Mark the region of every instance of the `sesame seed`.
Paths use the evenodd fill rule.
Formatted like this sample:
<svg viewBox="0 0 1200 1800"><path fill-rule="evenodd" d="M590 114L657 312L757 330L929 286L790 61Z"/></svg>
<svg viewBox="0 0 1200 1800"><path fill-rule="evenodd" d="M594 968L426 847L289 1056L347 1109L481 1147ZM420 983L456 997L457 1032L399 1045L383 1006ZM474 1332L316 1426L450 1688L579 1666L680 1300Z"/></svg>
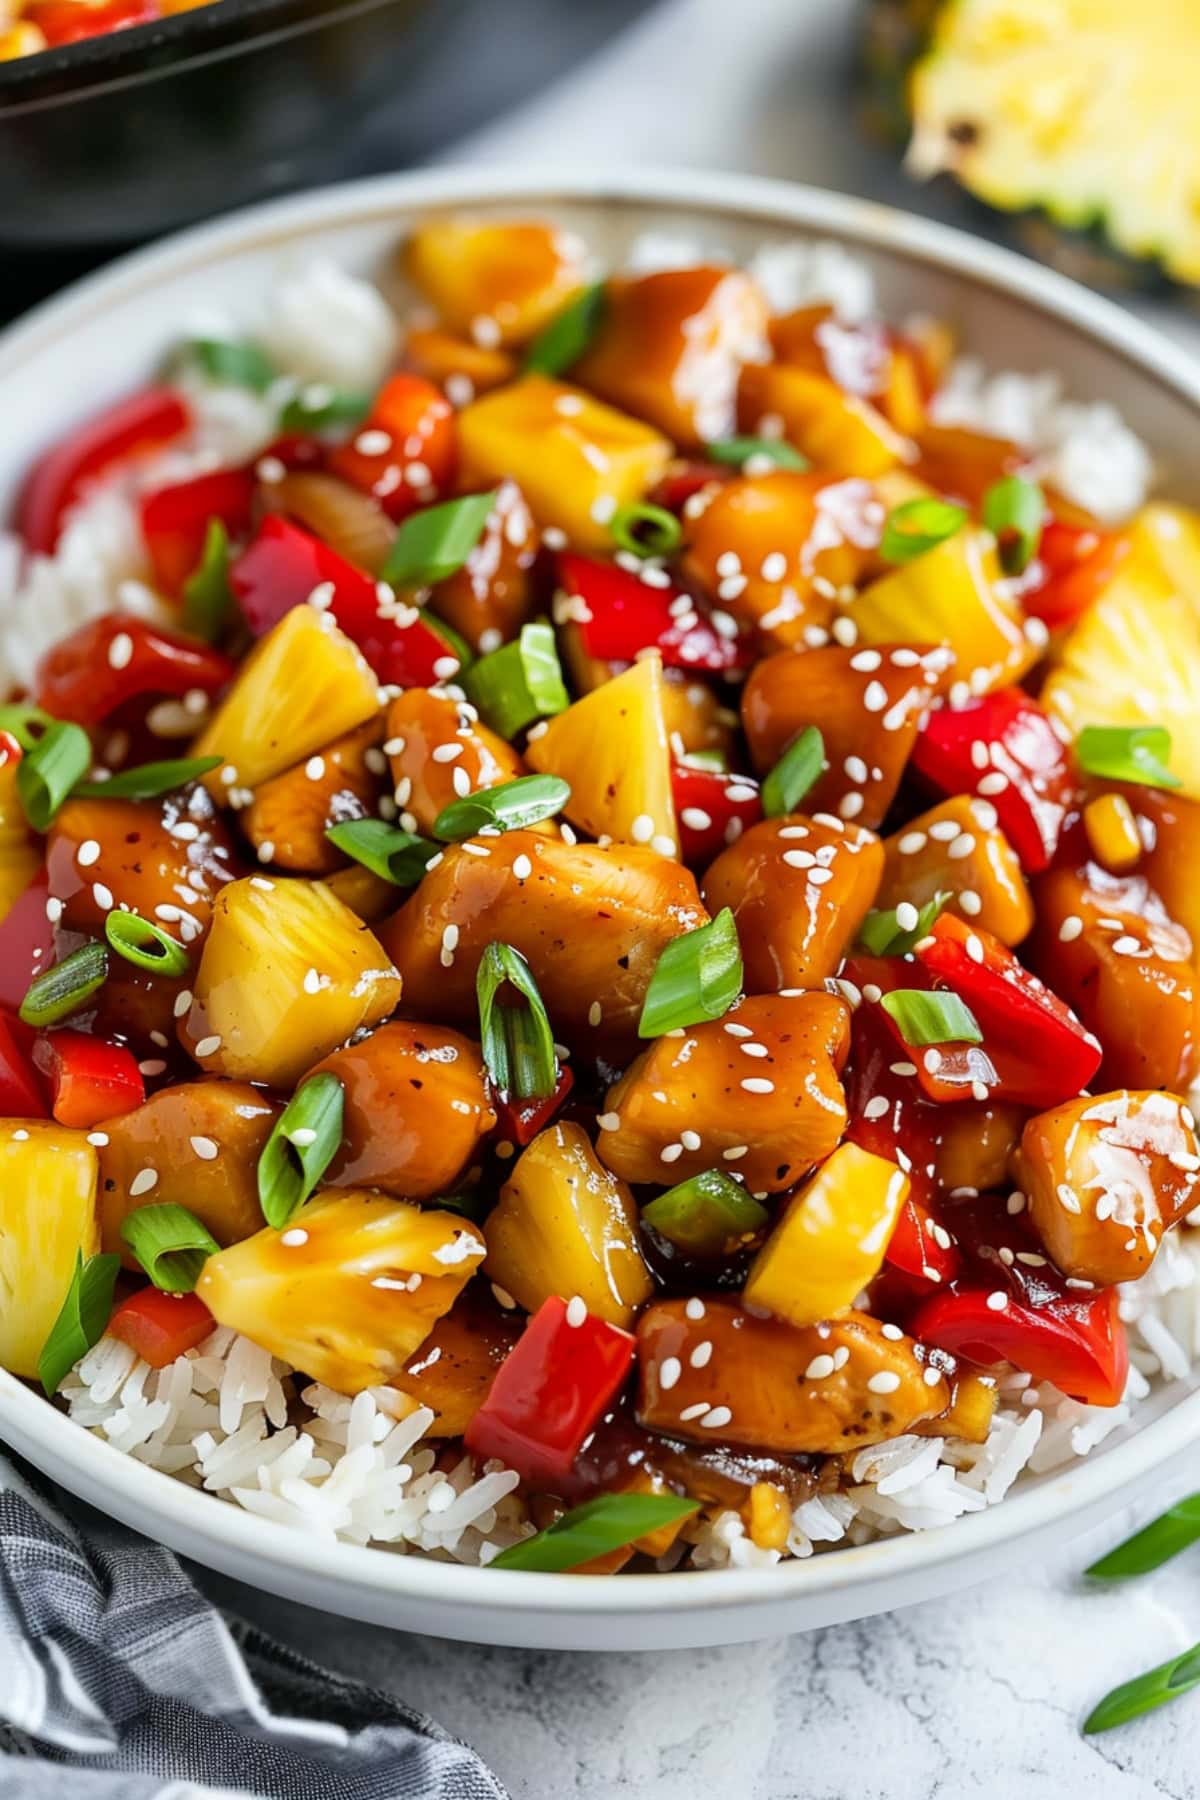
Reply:
<svg viewBox="0 0 1200 1800"><path fill-rule="evenodd" d="M849 666L853 671L871 673L878 669L882 662L882 655L875 649L865 649L856 653L849 661Z"/></svg>
<svg viewBox="0 0 1200 1800"><path fill-rule="evenodd" d="M703 809L695 807L683 808L680 815L682 823L690 829L698 831L703 831L711 828L713 822L710 814Z"/></svg>
<svg viewBox="0 0 1200 1800"><path fill-rule="evenodd" d="M869 1120L873 1120L881 1118L887 1114L890 1108L890 1104L886 1096L878 1095L871 1098L864 1107L864 1117Z"/></svg>
<svg viewBox="0 0 1200 1800"><path fill-rule="evenodd" d="M849 1360L850 1352L848 1347L841 1345L833 1353L834 1370L840 1370Z"/></svg>
<svg viewBox="0 0 1200 1800"><path fill-rule="evenodd" d="M468 770L460 764L456 764L453 769L452 776L452 785L456 795L460 798L466 798L471 793L471 780Z"/></svg>
<svg viewBox="0 0 1200 1800"><path fill-rule="evenodd" d="M682 1366L680 1361L677 1357L669 1356L660 1364L658 1372L660 1386L664 1391L668 1391L676 1385L682 1372Z"/></svg>
<svg viewBox="0 0 1200 1800"><path fill-rule="evenodd" d="M718 1429L729 1424L732 1419L732 1410L726 1405L719 1405L706 1411L700 1421L701 1427L708 1429Z"/></svg>
<svg viewBox="0 0 1200 1800"><path fill-rule="evenodd" d="M986 1305L989 1310L1002 1311L1007 1308L1009 1301L1009 1295L1004 1290L997 1290L992 1292L987 1296Z"/></svg>
<svg viewBox="0 0 1200 1800"><path fill-rule="evenodd" d="M1137 953L1141 947L1137 938L1127 934L1123 934L1114 940L1112 947L1115 954L1128 955Z"/></svg>
<svg viewBox="0 0 1200 1800"><path fill-rule="evenodd" d="M740 1085L743 1090L751 1093L764 1095L774 1092L774 1082L766 1078L752 1077L741 1079Z"/></svg>
<svg viewBox="0 0 1200 1800"><path fill-rule="evenodd" d="M981 940L976 934L972 933L966 939L965 948L967 956L978 964L982 964L984 960L984 948Z"/></svg>
<svg viewBox="0 0 1200 1800"><path fill-rule="evenodd" d="M989 1097L989 1090L986 1084L981 1080L976 1079L972 1081L972 1096L978 1102L986 1102Z"/></svg>
<svg viewBox="0 0 1200 1800"><path fill-rule="evenodd" d="M143 1168L132 1180L129 1187L129 1193L131 1197L137 1197L152 1190L157 1184L159 1177L158 1170L151 1168Z"/></svg>
<svg viewBox="0 0 1200 1800"><path fill-rule="evenodd" d="M893 1371L881 1370L871 1376L866 1383L868 1390L876 1394L889 1394L895 1392L900 1386L900 1376Z"/></svg>
<svg viewBox="0 0 1200 1800"><path fill-rule="evenodd" d="M326 767L324 758L316 754L305 763L305 774L308 779L315 781L319 780L324 776Z"/></svg>
<svg viewBox="0 0 1200 1800"><path fill-rule="evenodd" d="M833 871L827 867L819 867L811 869L808 877L810 885L822 886L833 880Z"/></svg>
<svg viewBox="0 0 1200 1800"><path fill-rule="evenodd" d="M713 1352L713 1344L711 1340L703 1340L692 1349L688 1359L691 1367L695 1369L701 1369L707 1366L711 1359Z"/></svg>
<svg viewBox="0 0 1200 1800"><path fill-rule="evenodd" d="M110 1141L109 1135L102 1131L93 1131L87 1135L87 1142L94 1147L104 1147L108 1145Z"/></svg>
<svg viewBox="0 0 1200 1800"><path fill-rule="evenodd" d="M46 902L45 911L47 919L52 923L57 923L62 917L64 909L64 904L62 900L51 895Z"/></svg>
<svg viewBox="0 0 1200 1800"><path fill-rule="evenodd" d="M923 1374L923 1380L926 1385L931 1387L937 1385L941 1379L941 1374L937 1367L930 1365L925 1368Z"/></svg>
<svg viewBox="0 0 1200 1800"><path fill-rule="evenodd" d="M689 1406L681 1411L679 1418L681 1422L686 1422L700 1417L709 1411L709 1403L704 1400Z"/></svg>
<svg viewBox="0 0 1200 1800"><path fill-rule="evenodd" d="M916 906L909 902L903 901L897 905L895 912L897 926L906 932L914 929L918 924L920 915Z"/></svg>
<svg viewBox="0 0 1200 1800"><path fill-rule="evenodd" d="M115 670L123 669L129 665L133 654L133 641L129 633L121 631L115 635L108 646L107 659L109 666Z"/></svg>
<svg viewBox="0 0 1200 1800"><path fill-rule="evenodd" d="M877 680L872 680L865 688L862 699L863 706L868 712L875 713L883 711L887 705L888 697L886 688Z"/></svg>
<svg viewBox="0 0 1200 1800"><path fill-rule="evenodd" d="M674 839L665 834L657 834L651 839L650 847L655 853L665 857L674 857L677 849Z"/></svg>
<svg viewBox="0 0 1200 1800"><path fill-rule="evenodd" d="M165 1072L167 1065L163 1059L145 1059L138 1063L139 1072L146 1077L154 1077Z"/></svg>
<svg viewBox="0 0 1200 1800"><path fill-rule="evenodd" d="M898 1076L911 1077L917 1073L916 1067L912 1062L905 1060L889 1065L890 1071Z"/></svg>
<svg viewBox="0 0 1200 1800"><path fill-rule="evenodd" d="M448 763L453 761L461 755L464 747L459 741L437 745L432 752L432 760L439 763Z"/></svg>
<svg viewBox="0 0 1200 1800"><path fill-rule="evenodd" d="M902 1330L897 1326L889 1322L882 1324L881 1331L882 1336L892 1341L901 1341L904 1335Z"/></svg>
<svg viewBox="0 0 1200 1800"><path fill-rule="evenodd" d="M783 852L781 859L788 866L801 869L811 869L815 863L815 858L812 852L799 849L791 849Z"/></svg>
<svg viewBox="0 0 1200 1800"><path fill-rule="evenodd" d="M674 1142L665 1146L660 1153L660 1159L666 1163L672 1163L680 1158L683 1153L683 1146L681 1142Z"/></svg>
<svg viewBox="0 0 1200 1800"><path fill-rule="evenodd" d="M655 829L654 820L647 814L643 813L636 816L632 822L630 829L631 839L636 843L648 843L654 835Z"/></svg>
<svg viewBox="0 0 1200 1800"><path fill-rule="evenodd" d="M923 1063L927 1072L933 1074L940 1068L943 1060L941 1052L934 1047L930 1047L924 1054Z"/></svg>
<svg viewBox="0 0 1200 1800"><path fill-rule="evenodd" d="M195 1047L195 1054L199 1059L213 1054L220 1049L222 1040L220 1034L211 1034L198 1041Z"/></svg>
<svg viewBox="0 0 1200 1800"><path fill-rule="evenodd" d="M690 1320L697 1321L705 1317L706 1309L703 1301L697 1297L690 1297L685 1305L685 1314Z"/></svg>
<svg viewBox="0 0 1200 1800"><path fill-rule="evenodd" d="M813 1357L805 1370L805 1378L809 1380L824 1380L834 1373L835 1366L833 1355L822 1353Z"/></svg>
<svg viewBox="0 0 1200 1800"><path fill-rule="evenodd" d="M749 1145L736 1145L725 1148L722 1153L723 1159L730 1162L742 1159L748 1153Z"/></svg>
<svg viewBox="0 0 1200 1800"><path fill-rule="evenodd" d="M962 911L973 918L982 911L982 900L980 896L975 890L968 888L960 891L958 898L958 904Z"/></svg>
<svg viewBox="0 0 1200 1800"><path fill-rule="evenodd" d="M922 831L913 831L905 834L899 839L897 847L900 854L905 855L915 854L925 847L927 840L927 834Z"/></svg>
<svg viewBox="0 0 1200 1800"><path fill-rule="evenodd" d="M87 867L96 863L100 857L101 849L97 840L87 839L79 847L76 854L77 863L82 867Z"/></svg>
<svg viewBox="0 0 1200 1800"><path fill-rule="evenodd" d="M576 1294L572 1296L566 1307L565 1319L568 1326L575 1328L582 1326L586 1321L588 1314L586 1303L580 1295Z"/></svg>
<svg viewBox="0 0 1200 1800"><path fill-rule="evenodd" d="M971 854L976 847L976 839L970 832L960 832L947 847L947 857L952 860L961 860Z"/></svg>
<svg viewBox="0 0 1200 1800"><path fill-rule="evenodd" d="M771 1055L768 1047L755 1041L743 1041L738 1046L739 1050L744 1054L753 1058L767 1058Z"/></svg>
<svg viewBox="0 0 1200 1800"><path fill-rule="evenodd" d="M196 1136L190 1137L190 1144L193 1151L201 1160L208 1161L215 1160L219 1153L219 1147L214 1140L206 1136Z"/></svg>
<svg viewBox="0 0 1200 1800"><path fill-rule="evenodd" d="M615 1131L620 1128L620 1114L614 1110L597 1115L597 1122L598 1128L603 1131Z"/></svg>
<svg viewBox="0 0 1200 1800"><path fill-rule="evenodd" d="M111 910L114 904L114 897L112 891L104 884L98 882L93 884L92 891L93 898L97 907L103 911Z"/></svg>

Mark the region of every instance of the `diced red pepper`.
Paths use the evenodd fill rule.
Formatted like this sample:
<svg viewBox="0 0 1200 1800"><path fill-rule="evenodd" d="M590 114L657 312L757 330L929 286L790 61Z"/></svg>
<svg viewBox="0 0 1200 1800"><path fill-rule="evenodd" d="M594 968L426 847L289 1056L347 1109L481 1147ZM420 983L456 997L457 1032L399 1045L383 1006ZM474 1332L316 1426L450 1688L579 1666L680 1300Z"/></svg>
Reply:
<svg viewBox="0 0 1200 1800"><path fill-rule="evenodd" d="M734 472L729 466L700 460L688 460L671 466L648 497L653 503L675 513L681 513L689 500L712 484L729 480Z"/></svg>
<svg viewBox="0 0 1200 1800"><path fill-rule="evenodd" d="M317 588L333 591L327 609L339 628L356 643L381 682L407 687L432 685L447 675L446 657L455 657L448 644L416 608L401 608L401 618L382 616L376 581L307 531L275 514L264 520L254 540L230 567L230 583L250 631L259 636L272 628L292 606L306 602Z"/></svg>
<svg viewBox="0 0 1200 1800"><path fill-rule="evenodd" d="M17 503L16 526L30 551L52 554L68 510L79 498L86 484L115 464L156 449L180 436L192 423L186 400L172 388L156 387L142 391L113 405L62 439L36 463L26 479ZM71 6L72 13L90 10Z"/></svg>
<svg viewBox="0 0 1200 1800"><path fill-rule="evenodd" d="M281 434L257 455L253 466L256 476L264 463L277 462L287 471L320 469L326 465L327 447L318 437L299 432Z"/></svg>
<svg viewBox="0 0 1200 1800"><path fill-rule="evenodd" d="M945 707L932 712L913 745L912 763L922 776L944 794L979 793L993 804L1000 825L1028 873L1048 868L1077 789L1069 753L1043 709L1020 689L1009 687L970 701L960 707Z"/></svg>
<svg viewBox="0 0 1200 1800"><path fill-rule="evenodd" d="M44 865L0 922L0 1007L16 1015L34 977L52 966L55 960L55 927L46 914L50 887L48 871Z"/></svg>
<svg viewBox="0 0 1200 1800"><path fill-rule="evenodd" d="M951 1282L960 1269L960 1258L952 1237L945 1226L939 1224L929 1209L910 1193L903 1206L885 1252L885 1262L914 1278L940 1284Z"/></svg>
<svg viewBox="0 0 1200 1800"><path fill-rule="evenodd" d="M0 1116L12 1118L45 1118L48 1110L28 1053L33 1034L19 1020L0 1011Z"/></svg>
<svg viewBox="0 0 1200 1800"><path fill-rule="evenodd" d="M675 808L679 823L683 861L704 867L763 815L759 785L755 778L695 767L676 761L672 767L672 785Z"/></svg>
<svg viewBox="0 0 1200 1800"><path fill-rule="evenodd" d="M36 676L38 703L57 718L94 726L132 699L146 696L179 698L196 689L212 698L232 677L236 665L221 652L122 613L109 613L88 623L57 643L43 659Z"/></svg>
<svg viewBox="0 0 1200 1800"><path fill-rule="evenodd" d="M79 0L32 0L25 10L25 17L42 31L50 48L59 48L119 29L158 20L161 16L160 7L151 0L107 0L106 4L81 4Z"/></svg>
<svg viewBox="0 0 1200 1800"><path fill-rule="evenodd" d="M163 1368L203 1342L215 1327L216 1322L206 1305L195 1293L174 1294L149 1286L136 1292L118 1306L109 1321L108 1333L128 1345L143 1360L156 1369Z"/></svg>
<svg viewBox="0 0 1200 1800"><path fill-rule="evenodd" d="M145 1085L136 1059L129 1049L75 1030L67 1029L39 1035L33 1046L33 1062L49 1083L52 1115L58 1123L84 1130L138 1108L145 1100Z"/></svg>
<svg viewBox="0 0 1200 1800"><path fill-rule="evenodd" d="M481 1459L498 1458L535 1486L555 1492L570 1479L580 1449L620 1390L632 1367L636 1341L631 1334L589 1313L578 1326L568 1323L566 1302L553 1296L545 1300L494 1377L488 1395L463 1436L466 1449Z"/></svg>
<svg viewBox="0 0 1200 1800"><path fill-rule="evenodd" d="M560 587L583 602L577 621L586 654L601 660L631 662L643 649L658 648L666 665L703 673L724 673L747 664L753 657L752 645L734 629L727 636L720 633L691 596L672 586L654 587L627 569L567 552L557 558Z"/></svg>
<svg viewBox="0 0 1200 1800"><path fill-rule="evenodd" d="M220 520L233 540L249 532L256 477L248 469L219 469L147 494L141 505L142 533L158 587L168 594L177 595L200 561L211 520Z"/></svg>
<svg viewBox="0 0 1200 1800"><path fill-rule="evenodd" d="M1130 536L1050 518L1043 530L1036 556L1043 577L1036 585L1021 588L1021 603L1026 613L1040 618L1052 631L1070 625L1099 597L1130 550Z"/></svg>
<svg viewBox="0 0 1200 1800"><path fill-rule="evenodd" d="M389 378L376 397L370 413L349 442L331 451L327 462L330 470L377 500L390 518L397 521L446 492L453 480L457 459L457 431L454 410L438 386L416 374L400 373ZM381 449L359 448L364 444L370 446L377 435Z"/></svg>
<svg viewBox="0 0 1200 1800"><path fill-rule="evenodd" d="M561 1063L558 1067L556 1086L552 1094L546 1097L520 1100L491 1088L492 1101L497 1117L497 1137L520 1146L528 1145L559 1110L574 1086L574 1077L569 1064Z"/></svg>

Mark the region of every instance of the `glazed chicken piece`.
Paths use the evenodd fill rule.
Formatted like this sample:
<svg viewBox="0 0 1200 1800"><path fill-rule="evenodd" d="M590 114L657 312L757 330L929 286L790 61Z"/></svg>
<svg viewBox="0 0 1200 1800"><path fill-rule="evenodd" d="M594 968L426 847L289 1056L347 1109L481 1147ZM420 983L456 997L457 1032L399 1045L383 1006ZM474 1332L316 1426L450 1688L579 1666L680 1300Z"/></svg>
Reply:
<svg viewBox="0 0 1200 1800"><path fill-rule="evenodd" d="M813 986L834 974L876 897L884 861L881 841L872 833L827 814L810 817L798 814L764 820L750 828L716 858L705 874L702 889L705 904L713 914L727 906L733 910L742 947L746 990L752 993L772 993L782 988Z"/></svg>
<svg viewBox="0 0 1200 1800"><path fill-rule="evenodd" d="M443 1026L395 1020L328 1056L308 1074L331 1073L341 1082L345 1096L342 1145L324 1178L329 1188L373 1186L407 1199L424 1200L449 1192L496 1121L477 1043Z"/></svg>
<svg viewBox="0 0 1200 1800"><path fill-rule="evenodd" d="M510 831L497 838L470 840L474 846L449 847L427 872L413 898L379 929L380 942L403 976L406 1009L418 1016L474 1024L477 1014L475 979L480 955L492 940L511 944L528 960L557 1035L594 1053L628 1053L648 985L662 949L673 938L708 922L692 874L680 865L649 850L628 846L574 845L530 831Z"/></svg>
<svg viewBox="0 0 1200 1800"><path fill-rule="evenodd" d="M764 354L768 316L766 302L753 280L744 272L719 266L698 266L610 280L605 287L605 305L596 335L572 371L573 379L634 416L645 419L682 448L699 448L705 441L729 437L735 430L738 382L744 363Z"/></svg>
<svg viewBox="0 0 1200 1800"><path fill-rule="evenodd" d="M681 1300L659 1301L646 1309L638 1323L638 1418L645 1426L696 1442L722 1441L782 1452L843 1453L898 1436L946 1409L950 1399L949 1382L936 1366L920 1359L920 1346L871 1315L854 1311L839 1319L801 1328L750 1313L731 1300L707 1298L698 1304Z"/></svg>
<svg viewBox="0 0 1200 1800"><path fill-rule="evenodd" d="M953 655L942 646L896 645L862 649L835 646L785 653L761 659L750 673L742 697L743 724L756 770L765 776L800 732L811 725L821 730L827 766L804 800L811 812L832 812L871 828L880 825L893 801L921 724L934 697L946 688L953 665Z"/></svg>
<svg viewBox="0 0 1200 1800"><path fill-rule="evenodd" d="M406 689L389 705L384 746L390 765L396 803L406 829L429 835L441 810L466 794L501 785L527 772L520 754L479 720L474 708L443 693L420 687Z"/></svg>
<svg viewBox="0 0 1200 1800"><path fill-rule="evenodd" d="M374 815L387 765L379 748L385 736L381 714L289 770L266 781L256 790L253 801L240 815L241 826L258 853L259 860L298 874L328 874L342 866L346 860L325 835L330 826Z"/></svg>
<svg viewBox="0 0 1200 1800"><path fill-rule="evenodd" d="M467 400L512 380L518 372L516 358L506 350L480 345L464 335L457 335L438 326L414 326L406 335L404 345L404 364L420 375L444 388L455 404L464 404Z"/></svg>
<svg viewBox="0 0 1200 1800"><path fill-rule="evenodd" d="M494 1375L521 1335L525 1321L518 1311L503 1311L488 1293L486 1284L472 1281L462 1290L451 1309L435 1322L429 1334L390 1383L417 1404L431 1408L436 1416L426 1432L427 1436L454 1438L462 1436L488 1392Z"/></svg>
<svg viewBox="0 0 1200 1800"><path fill-rule="evenodd" d="M1068 1276L1102 1286L1137 1279L1151 1264L1165 1231L1200 1203L1200 1158L1192 1115L1185 1104L1169 1093L1122 1090L1072 1101L1028 1120L1014 1164L1014 1175L1027 1196L1031 1220L1053 1262Z"/></svg>
<svg viewBox="0 0 1200 1800"><path fill-rule="evenodd" d="M849 1047L849 1013L844 1001L821 992L786 995L766 994L745 998L724 1017L656 1040L608 1091L597 1147L603 1162L631 1183L673 1184L717 1166L741 1176L751 1194L784 1192L835 1147L846 1126L846 1110L839 1075Z"/></svg>
<svg viewBox="0 0 1200 1800"><path fill-rule="evenodd" d="M941 893L949 895L948 909L1011 948L1025 939L1034 923L1033 905L1017 854L996 821L996 810L988 800L959 794L912 819L884 841L885 866L875 906L890 910L906 901L919 910Z"/></svg>
<svg viewBox="0 0 1200 1800"><path fill-rule="evenodd" d="M540 535L528 505L515 481L503 480L497 488L494 503L478 541L459 570L435 586L430 602L432 610L463 636L474 651L486 654L517 635L521 625L531 617L535 606L534 571L540 547Z"/></svg>

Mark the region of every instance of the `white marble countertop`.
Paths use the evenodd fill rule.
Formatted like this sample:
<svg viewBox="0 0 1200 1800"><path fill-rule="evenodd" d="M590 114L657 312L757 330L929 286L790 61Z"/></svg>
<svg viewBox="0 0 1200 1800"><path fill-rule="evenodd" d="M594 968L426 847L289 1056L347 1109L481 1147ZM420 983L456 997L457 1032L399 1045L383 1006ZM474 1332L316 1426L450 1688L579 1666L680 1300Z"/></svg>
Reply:
<svg viewBox="0 0 1200 1800"><path fill-rule="evenodd" d="M704 1793L732 1800L954 1800L1053 1800L1086 1787L1090 1800L1192 1800L1200 1791L1194 1748L1200 1695L1101 1739L1081 1739L1078 1720L1105 1689L1200 1639L1200 1552L1119 1593L1084 1592L1074 1573L1138 1522L1122 1514L1050 1567L1021 1568L990 1586L863 1623L723 1650L605 1657L456 1646L331 1619L216 1578L202 1579L225 1604L311 1655L399 1693L475 1745L519 1800L694 1799ZM858 10L845 0L671 0L572 79L462 147L454 160L523 164L677 163L783 175L965 219L955 198L915 195L884 153L859 142L849 125L843 82ZM1162 307L1147 307L1152 315L1200 350L1200 325ZM1194 1469L1158 1496L1162 1507L1200 1481L1200 1452Z"/></svg>

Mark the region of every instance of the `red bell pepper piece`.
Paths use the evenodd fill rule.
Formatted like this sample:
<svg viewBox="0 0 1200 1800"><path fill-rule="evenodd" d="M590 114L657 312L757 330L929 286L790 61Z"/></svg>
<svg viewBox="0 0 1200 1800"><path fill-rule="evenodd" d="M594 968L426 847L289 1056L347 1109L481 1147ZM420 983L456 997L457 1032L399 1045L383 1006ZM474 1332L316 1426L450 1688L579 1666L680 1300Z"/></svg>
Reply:
<svg viewBox="0 0 1200 1800"><path fill-rule="evenodd" d="M689 594L673 587L654 587L627 569L567 552L558 557L558 574L561 587L584 604L575 611L584 649L592 658L629 663L643 650L657 646L666 665L706 673L724 673L748 663L754 655L751 646L736 630L727 636L720 634Z"/></svg>
<svg viewBox="0 0 1200 1800"><path fill-rule="evenodd" d="M1028 873L1048 868L1077 789L1068 752L1043 709L1020 689L1008 688L971 700L961 707L945 707L933 712L917 737L912 756L914 768L944 794L978 793L992 802L1000 825Z"/></svg>
<svg viewBox="0 0 1200 1800"><path fill-rule="evenodd" d="M329 470L377 499L389 517L398 521L450 488L457 461L457 430L454 411L439 387L419 375L401 372L388 379L376 397L370 413L349 442L329 452Z"/></svg>
<svg viewBox="0 0 1200 1800"><path fill-rule="evenodd" d="M675 513L682 513L689 500L713 483L729 481L734 472L730 466L699 460L686 460L673 465L661 479L648 497L653 503Z"/></svg>
<svg viewBox="0 0 1200 1800"><path fill-rule="evenodd" d="M153 491L141 503L141 529L157 584L166 594L177 595L200 561L211 520L220 520L233 540L248 534L256 480L251 470L231 468L217 470Z"/></svg>
<svg viewBox="0 0 1200 1800"><path fill-rule="evenodd" d="M34 977L53 965L55 958L55 927L46 914L50 887L48 871L44 865L0 922L0 1007L16 1015Z"/></svg>
<svg viewBox="0 0 1200 1800"><path fill-rule="evenodd" d="M56 717L92 726L101 722L129 700L143 696L179 698L196 689L212 697L232 678L236 665L221 652L122 613L110 613L89 622L54 646L39 664L36 681L39 704ZM115 642L129 639L129 648Z"/></svg>
<svg viewBox="0 0 1200 1800"><path fill-rule="evenodd" d="M32 0L24 16L42 31L50 48L58 48L129 26L156 21L162 15L154 0L108 0L107 4L80 4L80 0Z"/></svg>
<svg viewBox="0 0 1200 1800"><path fill-rule="evenodd" d="M0 1116L12 1118L45 1118L48 1110L28 1053L33 1034L15 1018L0 1011Z"/></svg>
<svg viewBox="0 0 1200 1800"><path fill-rule="evenodd" d="M118 1306L109 1321L108 1333L129 1345L140 1358L156 1369L164 1367L203 1342L215 1327L216 1322L206 1305L195 1293L172 1294L150 1286L137 1291Z"/></svg>
<svg viewBox="0 0 1200 1800"><path fill-rule="evenodd" d="M705 866L763 816L759 783L752 777L695 767L685 763L675 762L672 767L672 785L675 808L680 827L682 855L685 862Z"/></svg>
<svg viewBox="0 0 1200 1800"><path fill-rule="evenodd" d="M497 1117L497 1135L500 1140L507 1140L520 1146L528 1145L559 1110L574 1086L574 1077L569 1064L558 1064L557 1082L553 1093L546 1097L521 1100L490 1087L492 1101Z"/></svg>
<svg viewBox="0 0 1200 1800"><path fill-rule="evenodd" d="M481 1459L498 1458L537 1487L556 1492L570 1479L578 1452L622 1387L634 1360L635 1340L631 1334L589 1313L578 1326L568 1323L566 1302L553 1296L545 1300L494 1377L487 1396L464 1435L465 1448Z"/></svg>
<svg viewBox="0 0 1200 1800"><path fill-rule="evenodd" d="M52 1116L61 1125L85 1129L138 1108L145 1100L145 1085L136 1059L129 1049L75 1030L67 1029L39 1035L33 1046L33 1062L49 1083Z"/></svg>
<svg viewBox="0 0 1200 1800"><path fill-rule="evenodd" d="M957 1063L970 1067L980 1055L992 1064L994 1075L967 1073L967 1081L983 1080L993 1098L1044 1109L1080 1094L1095 1074L1102 1060L1101 1046L1062 1000L1026 970L1009 949L994 938L950 914L943 914L913 954L929 985L948 988L965 1002L983 1033L982 1046L947 1045L941 1049L942 1065L930 1069L919 1051L912 1056L922 1085L932 1099L952 1098L962 1088ZM903 980L896 985L919 986L926 984ZM904 977L910 966L901 962L898 969Z"/></svg>
<svg viewBox="0 0 1200 1800"><path fill-rule="evenodd" d="M69 434L39 460L28 475L17 502L16 527L30 551L49 554L54 551L67 511L80 497L86 484L115 464L156 449L180 436L191 425L191 415L184 397L171 388L153 387L121 400ZM71 5L70 12L88 13L92 9Z"/></svg>
<svg viewBox="0 0 1200 1800"><path fill-rule="evenodd" d="M230 583L250 630L257 636L272 628L292 606L307 601L317 588L333 589L327 609L340 629L356 643L381 682L406 687L432 685L447 676L447 656L459 661L447 643L416 607L401 608L401 619L381 615L381 602L375 580L307 531L275 514L265 518L254 540L230 567Z"/></svg>
<svg viewBox="0 0 1200 1800"><path fill-rule="evenodd" d="M327 446L317 437L299 432L281 434L261 451L255 459L254 472L258 472L264 463L277 462L287 471L322 469L326 464Z"/></svg>
<svg viewBox="0 0 1200 1800"><path fill-rule="evenodd" d="M1044 526L1036 556L1042 578L1030 587L1022 587L1020 598L1025 612L1041 619L1052 631L1073 623L1100 595L1131 548L1131 540L1126 533L1104 532L1093 526L1082 526L1051 518Z"/></svg>
<svg viewBox="0 0 1200 1800"><path fill-rule="evenodd" d="M950 1232L935 1219L930 1209L910 1193L903 1206L885 1252L885 1262L915 1279L942 1284L953 1280L960 1269L960 1257Z"/></svg>

